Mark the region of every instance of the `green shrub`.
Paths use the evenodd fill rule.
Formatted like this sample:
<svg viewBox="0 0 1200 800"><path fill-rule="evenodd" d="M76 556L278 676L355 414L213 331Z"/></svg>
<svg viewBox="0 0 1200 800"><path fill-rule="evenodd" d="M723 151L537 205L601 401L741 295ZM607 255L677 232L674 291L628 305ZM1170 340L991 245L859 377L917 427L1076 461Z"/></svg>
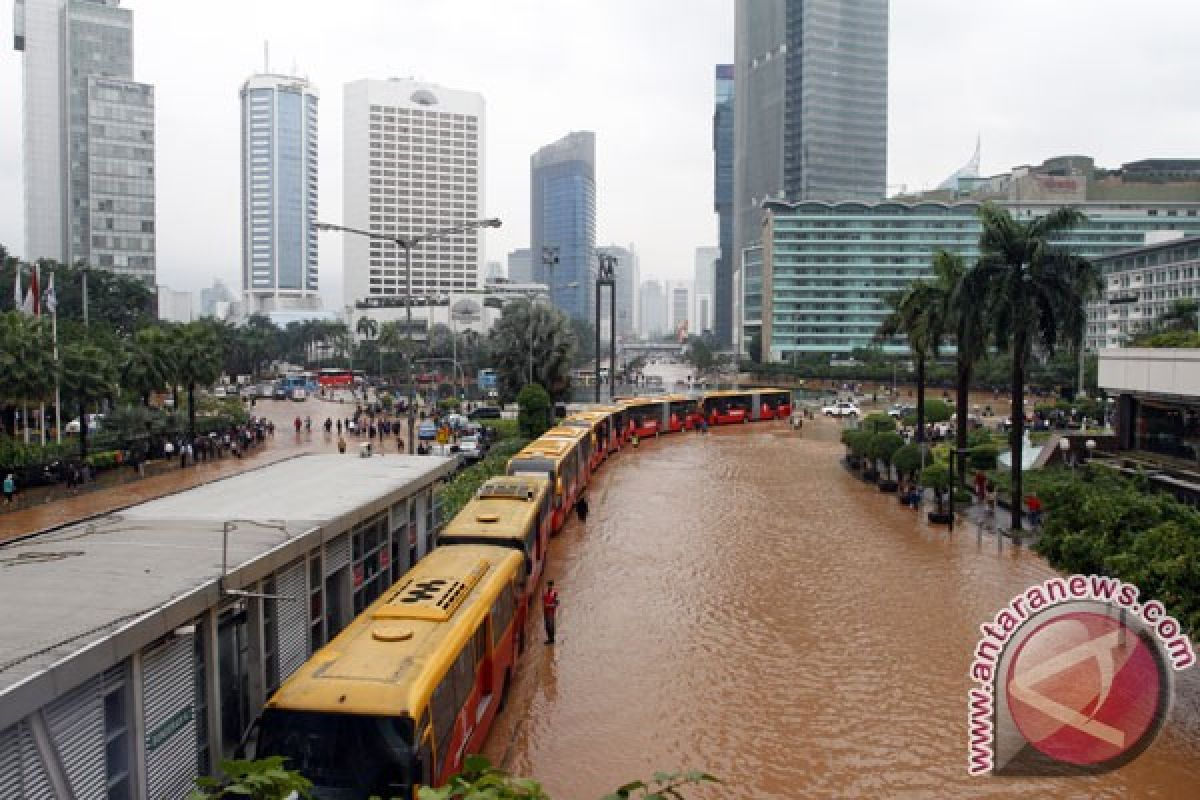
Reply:
<svg viewBox="0 0 1200 800"><path fill-rule="evenodd" d="M863 418L860 428L871 433L879 433L892 431L896 431L896 421L886 413L880 412L873 412Z"/></svg>
<svg viewBox="0 0 1200 800"><path fill-rule="evenodd" d="M881 460L888 464L892 463L893 456L904 444L903 438L895 432L880 432L872 435L868 445L868 453L871 458Z"/></svg>
<svg viewBox="0 0 1200 800"><path fill-rule="evenodd" d="M541 385L533 383L525 386L520 390L517 400L519 406L518 417L518 425L521 436L528 439L536 439L552 425L552 405L549 395Z"/></svg>
<svg viewBox="0 0 1200 800"><path fill-rule="evenodd" d="M847 432L846 443L852 455L860 458L868 455L871 440L874 434L868 431L862 430L852 430Z"/></svg>
<svg viewBox="0 0 1200 800"><path fill-rule="evenodd" d="M921 473L921 484L930 488L945 491L950 487L951 479L951 474L946 464L937 462L926 467Z"/></svg>
<svg viewBox="0 0 1200 800"><path fill-rule="evenodd" d="M500 440L490 449L486 457L476 464L463 471L438 490L442 519L450 519L460 511L487 479L504 474L509 460L524 447L528 440L516 438Z"/></svg>
<svg viewBox="0 0 1200 800"><path fill-rule="evenodd" d="M921 452L916 444L907 444L896 450L892 457L892 464L901 475L909 477L914 476L921 468Z"/></svg>
<svg viewBox="0 0 1200 800"><path fill-rule="evenodd" d="M970 448L968 452L968 463L972 469L981 470L991 470L996 468L999 453L999 449L995 446L990 444L985 444Z"/></svg>
<svg viewBox="0 0 1200 800"><path fill-rule="evenodd" d="M98 452L89 453L87 457L87 463L96 469L107 469L119 466L119 451L102 451Z"/></svg>
<svg viewBox="0 0 1200 800"><path fill-rule="evenodd" d="M967 436L967 444L968 448L972 448L983 445L989 445L993 443L994 441L993 434L984 428L977 428L979 429L969 430Z"/></svg>

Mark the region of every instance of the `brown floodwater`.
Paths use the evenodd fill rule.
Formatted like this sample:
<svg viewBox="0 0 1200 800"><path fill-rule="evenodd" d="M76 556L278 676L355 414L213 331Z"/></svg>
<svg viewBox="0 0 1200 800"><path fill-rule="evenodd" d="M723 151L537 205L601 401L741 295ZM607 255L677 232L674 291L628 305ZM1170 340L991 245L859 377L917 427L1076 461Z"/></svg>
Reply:
<svg viewBox="0 0 1200 800"><path fill-rule="evenodd" d="M835 424L822 421L798 435L772 423L648 441L639 451L627 449L601 469L590 490L591 513L585 527L574 520L553 544L549 573L561 590L560 641L554 648L534 645L522 659L513 694L488 744L488 755L514 773L538 778L556 800L589 800L660 769L697 768L716 774L725 785L687 796L717 798L884 797L1200 797L1200 685L1194 668L1178 681L1173 715L1151 748L1120 770L1100 776L1064 778L973 778L966 775L968 667L982 624L1019 592L1055 573L1029 549L998 546L990 534L980 544L973 529L933 527L840 468Z"/></svg>

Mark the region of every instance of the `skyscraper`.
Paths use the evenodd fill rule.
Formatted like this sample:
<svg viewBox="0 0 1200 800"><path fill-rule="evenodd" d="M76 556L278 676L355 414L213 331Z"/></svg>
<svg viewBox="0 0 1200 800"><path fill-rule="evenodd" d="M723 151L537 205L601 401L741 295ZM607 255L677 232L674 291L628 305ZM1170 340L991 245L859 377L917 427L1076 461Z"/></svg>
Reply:
<svg viewBox="0 0 1200 800"><path fill-rule="evenodd" d="M549 283L552 303L574 319L590 319L594 314L595 280L594 250L596 221L595 152L595 135L587 131L571 133L559 140L540 149L531 158L531 256L535 282Z"/></svg>
<svg viewBox="0 0 1200 800"><path fill-rule="evenodd" d="M715 102L713 123L714 175L714 209L718 217L718 239L719 255L715 268L713 286L711 328L720 344L732 344L733 316L733 263L734 121L734 65L717 65L715 77Z"/></svg>
<svg viewBox="0 0 1200 800"><path fill-rule="evenodd" d="M154 93L153 86L133 82L132 12L118 7L119 0L17 0L14 11L14 48L24 54L24 115L25 257L30 259L49 258L70 263L81 261L155 285Z"/></svg>
<svg viewBox="0 0 1200 800"><path fill-rule="evenodd" d="M507 260L507 278L514 283L532 283L533 275L530 250L526 248L519 248L508 253Z"/></svg>
<svg viewBox="0 0 1200 800"><path fill-rule="evenodd" d="M708 246L695 248L694 277L691 318L693 327L692 332L698 335L714 330L714 321L713 308L715 292L715 271L721 255L719 248Z"/></svg>
<svg viewBox="0 0 1200 800"><path fill-rule="evenodd" d="M884 197L886 179L888 0L758 0L735 4L734 257L734 270L739 268L743 248L761 241L762 203L768 199L876 202Z"/></svg>
<svg viewBox="0 0 1200 800"><path fill-rule="evenodd" d="M616 259L614 268L615 294L617 309L616 331L619 339L631 341L637 333L638 309L638 288L640 284L640 270L636 251L632 244L628 248L615 245L597 247L595 252L611 256ZM607 337L608 321L611 311L606 291L602 296L602 336Z"/></svg>
<svg viewBox="0 0 1200 800"><path fill-rule="evenodd" d="M240 90L242 129L241 151L242 173L242 286L248 313L318 307L318 289L317 196L317 124L318 98L315 88L303 78L259 73L246 81Z"/></svg>
<svg viewBox="0 0 1200 800"><path fill-rule="evenodd" d="M695 332L692 321L690 318L691 308L692 286L690 281L672 281L668 284L669 312L669 331L672 336L683 339L690 334Z"/></svg>
<svg viewBox="0 0 1200 800"><path fill-rule="evenodd" d="M666 294L662 283L656 280L647 280L641 284L640 299L640 332L643 337L652 340L662 336L668 331L667 316L667 305Z"/></svg>
<svg viewBox="0 0 1200 800"><path fill-rule="evenodd" d="M420 234L479 220L483 214L484 179L483 152L485 102L481 94L405 79L353 81L344 86L344 219L347 226L395 236ZM479 229L421 244L412 251L412 294L425 295L479 287L484 254ZM383 301L408 295L403 249L390 242L355 236L343 237L345 301L349 305L371 297Z"/></svg>

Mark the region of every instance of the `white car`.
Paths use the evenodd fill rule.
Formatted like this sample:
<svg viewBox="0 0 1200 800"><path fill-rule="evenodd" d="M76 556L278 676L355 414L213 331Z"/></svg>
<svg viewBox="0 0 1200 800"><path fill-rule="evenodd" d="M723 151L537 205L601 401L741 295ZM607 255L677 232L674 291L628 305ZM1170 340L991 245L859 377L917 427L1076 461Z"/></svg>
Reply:
<svg viewBox="0 0 1200 800"><path fill-rule="evenodd" d="M228 394L226 387L222 386L216 386L212 391L213 397L222 399L227 398Z"/></svg>
<svg viewBox="0 0 1200 800"><path fill-rule="evenodd" d="M860 415L860 410L854 403L843 401L822 408L822 412L825 416L836 417L856 417Z"/></svg>
<svg viewBox="0 0 1200 800"><path fill-rule="evenodd" d="M88 432L96 432L104 418L104 414L95 413L87 415L88 421ZM64 432L68 434L80 434L80 419L77 418L67 423L64 427Z"/></svg>

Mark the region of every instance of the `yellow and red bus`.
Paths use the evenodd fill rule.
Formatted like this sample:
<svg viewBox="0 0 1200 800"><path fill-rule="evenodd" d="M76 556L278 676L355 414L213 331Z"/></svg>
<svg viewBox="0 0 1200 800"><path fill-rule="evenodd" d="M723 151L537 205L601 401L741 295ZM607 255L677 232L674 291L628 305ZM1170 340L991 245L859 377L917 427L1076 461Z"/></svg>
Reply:
<svg viewBox="0 0 1200 800"><path fill-rule="evenodd" d="M666 396L666 422L664 432L680 432L698 427L702 416L698 399L684 395L676 394Z"/></svg>
<svg viewBox="0 0 1200 800"><path fill-rule="evenodd" d="M791 416L792 408L792 402L791 391L786 389L761 388L752 390L752 394L755 400L754 419L759 420L785 419Z"/></svg>
<svg viewBox="0 0 1200 800"><path fill-rule="evenodd" d="M507 475L545 475L552 485L552 533L557 534L561 529L574 505L577 493L582 487L578 440L541 438L529 444L509 460L506 471Z"/></svg>
<svg viewBox="0 0 1200 800"><path fill-rule="evenodd" d="M576 413L567 417L560 422L560 427L578 428L590 432L593 443L590 459L591 471L594 472L610 453L616 450L619 445L616 432L613 426L614 421L612 412L608 410L591 410Z"/></svg>
<svg viewBox="0 0 1200 800"><path fill-rule="evenodd" d="M316 785L318 796L416 798L418 786L438 786L460 769L466 754L479 752L509 685L513 667L517 602L521 592L522 554L511 548L481 545L464 545L434 549L286 681L267 702L259 733L257 755L279 755Z"/></svg>
<svg viewBox="0 0 1200 800"><path fill-rule="evenodd" d="M588 430L576 427L559 425L546 431L539 437L539 441L556 440L563 440L575 442L578 457L577 466L577 472L574 495L576 495L586 487L593 469L593 455L598 448L598 443Z"/></svg>
<svg viewBox="0 0 1200 800"><path fill-rule="evenodd" d="M710 426L745 423L751 421L755 405L754 398L750 390L740 391L736 390L709 391L702 396L701 408Z"/></svg>
<svg viewBox="0 0 1200 800"><path fill-rule="evenodd" d="M523 651L525 624L531 608L536 608L538 589L544 569L549 537L552 533L551 487L546 475L515 475L489 478L480 488L475 495L438 535L438 546L480 544L504 546L521 552L524 558L522 592L517 609L518 652Z"/></svg>
<svg viewBox="0 0 1200 800"><path fill-rule="evenodd" d="M666 417L666 402L660 397L625 398L617 402L625 408L627 416L627 426L631 433L636 433L639 437L656 436L664 429Z"/></svg>

